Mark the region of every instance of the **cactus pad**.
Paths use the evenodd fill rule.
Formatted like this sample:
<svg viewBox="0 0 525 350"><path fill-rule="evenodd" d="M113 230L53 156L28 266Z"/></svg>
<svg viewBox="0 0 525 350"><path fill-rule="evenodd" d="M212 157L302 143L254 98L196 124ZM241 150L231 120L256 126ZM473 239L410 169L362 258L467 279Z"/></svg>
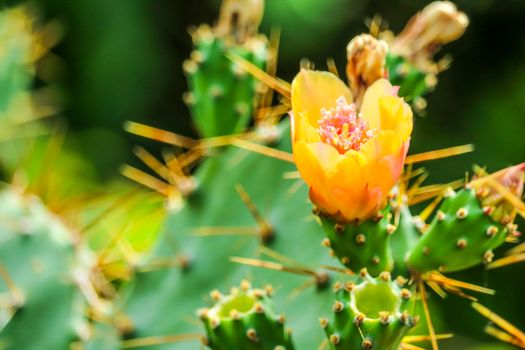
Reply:
<svg viewBox="0 0 525 350"><path fill-rule="evenodd" d="M84 317L85 301L76 284L75 277L81 277L85 271L77 263L72 237L70 233L58 218L49 213L36 197L23 195L12 189L4 189L0 194L2 213L0 223L0 267L2 274L0 281L0 292L6 305L1 306L0 342L8 349L62 349L69 348L70 343L88 334Z"/></svg>
<svg viewBox="0 0 525 350"><path fill-rule="evenodd" d="M393 266L393 260L391 250L389 246L389 236L395 231L395 227L389 223L390 215L387 208L376 218L357 224L352 223L345 225L337 224L330 219L321 215L320 218L327 237L326 245L330 247L343 264L354 271L358 271L366 267L372 275L377 275L382 271L387 270L391 270Z"/></svg>
<svg viewBox="0 0 525 350"><path fill-rule="evenodd" d="M201 26L193 35L195 47L190 59L183 64L188 80L190 92L185 95L185 100L190 109L193 120L198 130L203 137L210 137L243 132L253 115L255 103L257 82L254 77L244 71L228 58L229 54L241 57L261 68L264 67L267 56L267 43L264 37L254 37L242 45L231 42L225 38L216 36L208 26Z"/></svg>
<svg viewBox="0 0 525 350"><path fill-rule="evenodd" d="M410 254L408 262L410 267L419 272L425 272L433 270L452 272L475 266L483 262L490 262L493 256L492 250L504 243L507 235L507 229L499 223L495 221L485 212L473 190L465 189L458 192L449 191L432 222Z"/></svg>

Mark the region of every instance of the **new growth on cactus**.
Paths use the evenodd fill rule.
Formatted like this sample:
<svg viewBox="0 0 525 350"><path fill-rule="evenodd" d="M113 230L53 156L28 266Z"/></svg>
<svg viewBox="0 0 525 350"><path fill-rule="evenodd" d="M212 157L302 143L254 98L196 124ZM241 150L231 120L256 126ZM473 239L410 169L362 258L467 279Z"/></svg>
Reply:
<svg viewBox="0 0 525 350"><path fill-rule="evenodd" d="M418 318L410 315L409 310L412 303L413 293L408 289L404 288L406 281L402 276L391 282L391 274L385 270L376 278L371 277L365 268L359 272L359 278L357 282L337 282L333 287L336 297L332 309L334 313L333 320L329 321L324 318L320 319L321 326L325 331L329 341L331 349L373 349L398 350L404 336L417 322Z"/></svg>
<svg viewBox="0 0 525 350"><path fill-rule="evenodd" d="M252 289L248 281L242 281L240 288L232 288L229 295L224 295L215 289L210 295L215 304L209 309L198 309L198 315L204 322L207 334L204 343L213 349L234 350L266 349L271 350L294 350L291 339L290 331L284 328L285 317L281 314L275 314L271 301L272 288L268 287L264 289Z"/></svg>

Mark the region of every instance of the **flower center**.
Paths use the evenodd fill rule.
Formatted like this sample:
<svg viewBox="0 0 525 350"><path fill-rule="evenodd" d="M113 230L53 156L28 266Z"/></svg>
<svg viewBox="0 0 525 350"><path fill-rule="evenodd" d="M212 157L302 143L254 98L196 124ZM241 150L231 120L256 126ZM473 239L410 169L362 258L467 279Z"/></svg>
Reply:
<svg viewBox="0 0 525 350"><path fill-rule="evenodd" d="M335 108L327 109L323 108L321 111L321 118L318 123L319 125L317 129L322 141L332 146L337 149L339 153L343 154L350 150L358 151L362 145L375 135L377 131L376 129L369 129L368 122L357 114L355 104L349 104L343 95L337 99Z"/></svg>

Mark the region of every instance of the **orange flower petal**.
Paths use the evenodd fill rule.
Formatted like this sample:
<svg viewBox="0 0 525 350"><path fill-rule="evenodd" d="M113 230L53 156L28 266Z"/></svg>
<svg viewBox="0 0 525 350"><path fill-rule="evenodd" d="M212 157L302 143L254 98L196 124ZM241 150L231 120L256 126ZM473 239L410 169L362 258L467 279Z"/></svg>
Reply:
<svg viewBox="0 0 525 350"><path fill-rule="evenodd" d="M309 195L312 202L317 206L323 210L323 212L332 216L336 216L339 210L337 203L333 198L329 196L330 192L325 190L320 189L318 188L310 187Z"/></svg>
<svg viewBox="0 0 525 350"><path fill-rule="evenodd" d="M336 172L339 162L344 158L331 146L322 142L312 143L307 143L303 141L294 143L294 160L300 173L307 184L312 187L321 185Z"/></svg>
<svg viewBox="0 0 525 350"><path fill-rule="evenodd" d="M354 189L361 186L363 184L362 177L362 167L361 163L364 156L358 152L352 151L353 153L352 155L346 154L344 158L339 162L336 172L331 180L337 183L337 185L343 188L348 189Z"/></svg>
<svg viewBox="0 0 525 350"><path fill-rule="evenodd" d="M360 220L364 220L374 215L378 212L383 201L384 193L378 188L371 188L365 185L364 187L355 189L359 191L355 191L349 199L349 193L346 191L334 191L334 200L340 203L346 203L346 205L340 207L339 210L341 216L347 221Z"/></svg>

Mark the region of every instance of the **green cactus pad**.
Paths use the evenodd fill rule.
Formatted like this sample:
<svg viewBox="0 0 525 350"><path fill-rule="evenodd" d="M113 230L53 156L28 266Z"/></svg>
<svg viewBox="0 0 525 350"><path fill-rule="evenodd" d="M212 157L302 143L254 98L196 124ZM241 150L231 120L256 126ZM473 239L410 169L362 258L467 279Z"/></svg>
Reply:
<svg viewBox="0 0 525 350"><path fill-rule="evenodd" d="M432 222L420 240L410 253L408 263L411 268L419 272L425 272L435 270L450 272L466 269L484 262L488 262L493 258L492 250L504 243L507 235L507 229L492 219L483 209L473 190L465 189L458 192L449 191Z"/></svg>
<svg viewBox="0 0 525 350"><path fill-rule="evenodd" d="M223 295L217 291L212 292L211 296L215 303L211 309L201 309L197 312L204 323L207 335L205 342L207 346L214 350L293 350L293 346L289 332L284 328L284 316L274 313L271 297L271 289L252 289L248 282L244 281L240 288L232 288L230 295Z"/></svg>
<svg viewBox="0 0 525 350"><path fill-rule="evenodd" d="M417 243L420 237L420 234L417 228L418 219L413 217L408 206L402 203L397 209L393 210L393 215L399 219L394 222L397 222L397 228L390 238L390 244L393 254L394 264L394 268L392 272L395 277L399 275L407 277L411 274L407 265L408 254Z"/></svg>
<svg viewBox="0 0 525 350"><path fill-rule="evenodd" d="M194 33L195 49L190 59L185 62L184 67L188 80L190 92L185 95L185 100L190 109L193 120L198 130L203 137L209 137L241 133L249 123L254 111L257 83L254 77L243 70L227 57L231 55L241 57L263 69L267 58L267 40L263 37L256 37L243 44L235 44L226 38L218 37L206 26L202 26Z"/></svg>
<svg viewBox="0 0 525 350"><path fill-rule="evenodd" d="M70 233L62 223L48 211L36 197L23 195L9 188L0 192L1 217L0 222L0 265L3 277L0 281L0 291L5 308L1 309L0 340L3 349L67 349L72 342L87 334L84 299L75 282L74 276L81 276L82 270L76 264L75 250Z"/></svg>
<svg viewBox="0 0 525 350"><path fill-rule="evenodd" d="M328 240L324 244L330 247L343 264L353 271L358 271L363 268L367 268L371 274L376 276L382 271L388 270L389 272L393 267L393 259L391 250L389 244L389 236L397 229L389 223L391 215L388 213L388 209L383 210L378 218L370 219L358 224L351 223L346 225L336 223L331 219L321 214L320 219Z"/></svg>
<svg viewBox="0 0 525 350"><path fill-rule="evenodd" d="M334 285L336 300L333 305L334 317L330 323L327 319L320 319L321 325L324 329L329 340L330 348L334 350L339 349L356 349L397 350L405 334L414 326L416 319L408 314L407 308L411 307L412 294L408 289L402 288L402 282L390 280L390 273L384 272L377 278L373 278L365 271L361 271L361 281L357 284L352 282L338 283Z"/></svg>

